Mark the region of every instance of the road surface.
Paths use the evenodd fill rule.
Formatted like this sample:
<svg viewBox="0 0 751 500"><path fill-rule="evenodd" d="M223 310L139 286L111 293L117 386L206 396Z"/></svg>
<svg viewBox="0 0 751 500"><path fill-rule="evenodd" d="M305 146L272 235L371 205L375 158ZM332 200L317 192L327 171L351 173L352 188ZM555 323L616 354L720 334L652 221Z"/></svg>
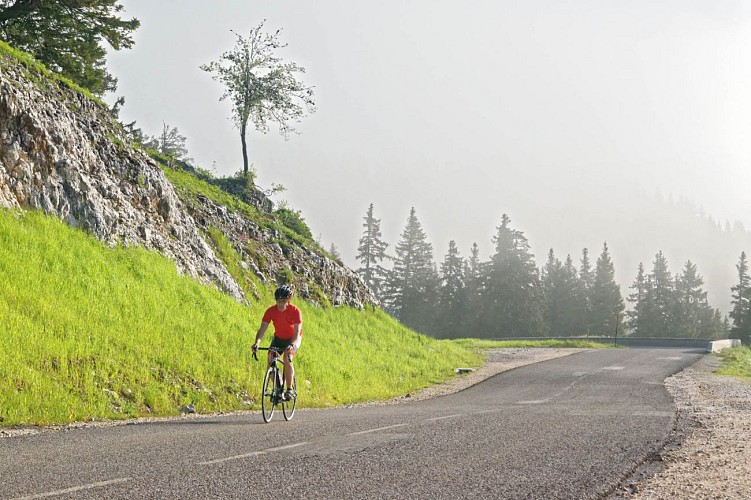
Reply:
<svg viewBox="0 0 751 500"><path fill-rule="evenodd" d="M280 415L270 424L263 423L260 413L163 421L155 423L96 427L0 439L0 498L181 498L306 498L572 498L601 498L611 493L618 483L663 445L675 423L675 410L662 381L704 356L703 350L630 348L592 350L504 372L456 394L405 404L301 411L288 423Z"/></svg>

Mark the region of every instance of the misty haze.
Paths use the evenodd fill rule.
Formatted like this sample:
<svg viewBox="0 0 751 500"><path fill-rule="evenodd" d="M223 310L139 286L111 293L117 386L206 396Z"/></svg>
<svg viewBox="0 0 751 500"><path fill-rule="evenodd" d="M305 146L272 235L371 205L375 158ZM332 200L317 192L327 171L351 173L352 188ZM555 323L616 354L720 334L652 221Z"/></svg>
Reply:
<svg viewBox="0 0 751 500"><path fill-rule="evenodd" d="M745 191L751 179L748 113L751 107L748 91L751 27L746 3L691 1L608 3L591 1L475 2L426 1L361 4L324 1L264 4L262 11L247 2L224 2L221 10L199 1L183 2L181 10L147 1L125 0L126 14L138 17L143 24L132 50L111 53L109 63L127 100L121 115L153 134L166 122L179 127L197 164L225 176L242 169L238 135L228 118L228 105L216 103L221 89L197 68L233 45L232 29L242 33L265 18L269 30L280 29L286 46L279 55L306 67L305 81L314 86L318 110L297 126L300 133L285 141L273 130L268 134L249 133L249 152L261 185L281 184L287 189L275 198L301 211L313 234L328 248L333 242L347 265L354 267L361 220L371 202L382 221L384 240L394 247L413 205L440 261L452 238L465 258L476 241L484 259L492 254L491 238L504 212L527 237L540 267L551 247L562 260L570 253L577 263L584 247L595 255L606 241L611 249L617 280L625 297L641 262L649 269L657 251L663 251L674 274L690 259L703 276L710 303L727 313L740 252L750 248L751 201Z"/></svg>
<svg viewBox="0 0 751 500"><path fill-rule="evenodd" d="M632 0L527 0L291 1L0 0L0 476L8 498L67 496L105 498L374 498L747 498L751 480L751 433L751 377L751 168L751 4L746 0Z"/></svg>

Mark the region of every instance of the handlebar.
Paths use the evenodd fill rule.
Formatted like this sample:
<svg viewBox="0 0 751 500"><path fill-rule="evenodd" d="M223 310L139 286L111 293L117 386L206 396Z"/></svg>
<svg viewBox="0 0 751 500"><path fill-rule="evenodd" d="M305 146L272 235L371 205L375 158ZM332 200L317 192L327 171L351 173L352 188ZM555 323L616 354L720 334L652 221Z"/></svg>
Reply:
<svg viewBox="0 0 751 500"><path fill-rule="evenodd" d="M257 354L256 350L262 350L274 352L278 355L281 355L284 351L285 350L273 347L258 347L253 353L253 358L257 361L258 361Z"/></svg>

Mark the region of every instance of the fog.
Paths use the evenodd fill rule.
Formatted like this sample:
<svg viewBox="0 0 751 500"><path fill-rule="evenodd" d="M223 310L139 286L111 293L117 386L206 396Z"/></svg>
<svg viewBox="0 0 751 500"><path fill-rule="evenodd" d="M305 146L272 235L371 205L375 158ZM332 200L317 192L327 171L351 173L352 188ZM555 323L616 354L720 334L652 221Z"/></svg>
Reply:
<svg viewBox="0 0 751 500"><path fill-rule="evenodd" d="M285 141L275 132L249 134L249 153L263 188L278 182L288 189L274 198L302 211L313 233L327 249L334 242L346 264L356 268L355 253L366 208L373 202L386 241L395 246L412 206L434 246L435 260L441 261L452 238L466 257L475 241L486 259L492 252L491 238L503 212L509 214L514 228L525 232L541 264L551 246L561 260L570 252L576 263L586 246L594 260L607 240L624 296L641 260L649 271L655 252L664 250L675 273L691 258L705 277L712 305L725 311L740 249L751 250L748 237L709 242L682 216L660 221L661 209L680 199L685 211L701 212L724 225L726 220L751 227L751 198L746 193L751 181L751 92L751 13L747 2L727 0L608 1L604 0L450 1L422 0L369 2L329 1L167 1L125 0L126 15L141 19L134 49L110 54L108 68L119 79L118 94L127 98L120 119L133 121L148 134L158 134L163 122L179 128L197 165L225 176L243 168L238 130L231 125L229 104L218 100L223 88L198 66L216 59L235 44L231 29L244 34L265 19L267 32L282 28L281 39L289 45L277 54L308 69L303 81L314 86L318 110L298 124L299 134Z"/></svg>

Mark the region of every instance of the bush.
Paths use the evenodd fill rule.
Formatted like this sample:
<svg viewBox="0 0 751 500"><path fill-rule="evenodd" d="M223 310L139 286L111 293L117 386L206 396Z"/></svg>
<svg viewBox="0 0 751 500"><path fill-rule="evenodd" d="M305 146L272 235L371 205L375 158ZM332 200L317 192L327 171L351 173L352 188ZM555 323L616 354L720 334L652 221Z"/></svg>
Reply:
<svg viewBox="0 0 751 500"><path fill-rule="evenodd" d="M275 212L282 224L307 240L312 240L312 234L310 230L302 216L300 211L295 211L288 208L282 207Z"/></svg>

